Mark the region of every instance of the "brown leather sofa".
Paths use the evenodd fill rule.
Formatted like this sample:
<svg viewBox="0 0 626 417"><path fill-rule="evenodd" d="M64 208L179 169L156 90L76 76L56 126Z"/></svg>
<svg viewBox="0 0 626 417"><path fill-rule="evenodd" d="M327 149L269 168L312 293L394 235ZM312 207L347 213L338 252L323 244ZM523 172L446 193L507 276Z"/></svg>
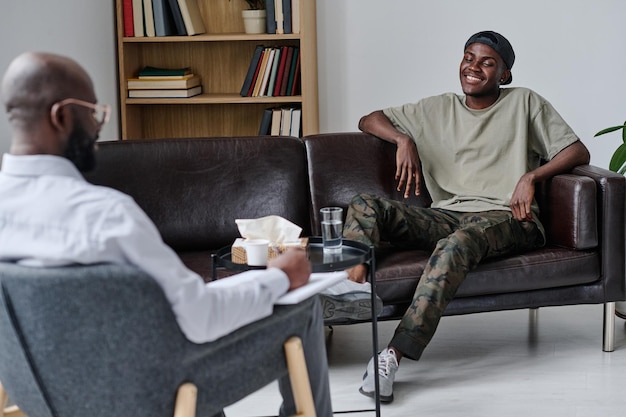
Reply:
<svg viewBox="0 0 626 417"><path fill-rule="evenodd" d="M347 206L353 194L365 192L398 199L403 198L395 189L395 146L360 132L311 135L302 139L283 137L251 137L101 142L97 169L86 177L89 181L118 189L132 196L157 225L166 243L176 250L187 265L207 279L211 274L210 253L230 244L239 236L234 219L259 217L272 214L285 217L303 228L303 235L319 235L319 208L326 206ZM603 349L613 351L614 321L614 301L625 300L625 177L606 170L588 165L575 168L572 173L558 176L538 186L536 194L549 242L544 248L521 255L486 261L470 273L446 311L446 315L576 304L605 304ZM428 251L400 250L385 246L376 251L376 290L385 306L380 319L399 319L408 305L428 257ZM427 205L431 202L426 190L420 197L410 197L408 204Z"/></svg>

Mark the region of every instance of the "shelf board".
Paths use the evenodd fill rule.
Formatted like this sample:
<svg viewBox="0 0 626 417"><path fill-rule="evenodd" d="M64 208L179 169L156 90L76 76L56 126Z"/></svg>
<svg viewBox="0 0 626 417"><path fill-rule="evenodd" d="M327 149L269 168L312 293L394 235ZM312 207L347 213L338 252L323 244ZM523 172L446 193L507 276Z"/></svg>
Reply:
<svg viewBox="0 0 626 417"><path fill-rule="evenodd" d="M128 105L137 104L260 104L302 103L302 96L287 96L265 97L243 97L238 94L202 94L188 98L126 98L124 103Z"/></svg>
<svg viewBox="0 0 626 417"><path fill-rule="evenodd" d="M222 33L220 34L206 34L190 36L176 36L142 37L125 37L122 39L124 43L152 43L175 42L212 42L235 41L271 41L300 39L300 34L256 34L234 33Z"/></svg>

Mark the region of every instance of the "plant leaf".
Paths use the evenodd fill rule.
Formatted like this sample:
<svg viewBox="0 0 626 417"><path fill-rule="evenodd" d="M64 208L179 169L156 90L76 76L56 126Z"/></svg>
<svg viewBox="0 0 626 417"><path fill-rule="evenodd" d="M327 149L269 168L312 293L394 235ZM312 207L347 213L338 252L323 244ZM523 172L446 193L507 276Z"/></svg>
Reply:
<svg viewBox="0 0 626 417"><path fill-rule="evenodd" d="M608 133L619 130L620 129L624 129L625 127L625 125L618 125L620 126L615 126L607 128L604 129L596 133L594 136L595 137Z"/></svg>
<svg viewBox="0 0 626 417"><path fill-rule="evenodd" d="M610 162L609 166L609 170L615 172L619 172L620 168L626 163L626 144L621 144L616 150L613 155Z"/></svg>

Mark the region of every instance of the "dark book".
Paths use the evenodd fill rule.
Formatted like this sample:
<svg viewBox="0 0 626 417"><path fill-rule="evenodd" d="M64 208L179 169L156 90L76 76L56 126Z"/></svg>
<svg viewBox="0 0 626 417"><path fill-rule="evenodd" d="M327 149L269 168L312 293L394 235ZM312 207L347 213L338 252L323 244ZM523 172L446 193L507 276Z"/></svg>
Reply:
<svg viewBox="0 0 626 417"><path fill-rule="evenodd" d="M294 50L295 47L289 46L288 48L286 62L282 80L280 90L280 96L284 96L287 95L287 87L290 69Z"/></svg>
<svg viewBox="0 0 626 417"><path fill-rule="evenodd" d="M152 4L154 19L156 36L171 36L177 33L175 24L171 10L168 4L168 0L152 0Z"/></svg>
<svg viewBox="0 0 626 417"><path fill-rule="evenodd" d="M292 62L290 68L288 81L286 89L286 94L284 95L290 95L293 86L293 82L295 73L295 70L297 62L297 58L299 54L299 48L295 46L292 58Z"/></svg>
<svg viewBox="0 0 626 417"><path fill-rule="evenodd" d="M272 118L272 114L273 108L269 108L264 110L259 130L258 135L269 135L270 133Z"/></svg>
<svg viewBox="0 0 626 417"><path fill-rule="evenodd" d="M263 45L257 45L254 51L244 82L241 89L240 94L243 97L247 96L247 93L253 80L256 69L258 65L259 60L263 51L264 47Z"/></svg>
<svg viewBox="0 0 626 417"><path fill-rule="evenodd" d="M267 21L266 28L268 34L276 34L276 24L275 11L274 0L266 0L266 23Z"/></svg>
<svg viewBox="0 0 626 417"><path fill-rule="evenodd" d="M134 32L133 11L132 0L123 0L123 14L124 36L127 37L134 37Z"/></svg>
<svg viewBox="0 0 626 417"><path fill-rule="evenodd" d="M263 45L263 50L260 57L256 67L254 75L249 90L248 88L247 96L250 97L253 95L254 88L258 79L259 74L261 71L262 61L266 52L266 49Z"/></svg>
<svg viewBox="0 0 626 417"><path fill-rule="evenodd" d="M281 49L281 53L278 71L277 72L277 76L273 93L272 96L280 96L280 89L283 78L283 75L287 57L287 53L288 47L284 45Z"/></svg>
<svg viewBox="0 0 626 417"><path fill-rule="evenodd" d="M297 56L296 65L294 75L294 77L291 90L289 95L293 96L302 94L301 93L300 80L301 79L300 74L301 69L300 66L300 53L298 53Z"/></svg>
<svg viewBox="0 0 626 417"><path fill-rule="evenodd" d="M169 4L170 10L172 14L176 29L176 35L186 36L187 34L186 28L178 2L177 0L168 0Z"/></svg>
<svg viewBox="0 0 626 417"><path fill-rule="evenodd" d="M150 66L146 66L139 71L138 76L139 78L146 77L157 77L178 76L182 76L191 74L191 69L188 67L184 68L174 69L159 68Z"/></svg>
<svg viewBox="0 0 626 417"><path fill-rule="evenodd" d="M283 25L284 33L287 34L291 34L292 32L292 17L291 0L282 0L283 14Z"/></svg>

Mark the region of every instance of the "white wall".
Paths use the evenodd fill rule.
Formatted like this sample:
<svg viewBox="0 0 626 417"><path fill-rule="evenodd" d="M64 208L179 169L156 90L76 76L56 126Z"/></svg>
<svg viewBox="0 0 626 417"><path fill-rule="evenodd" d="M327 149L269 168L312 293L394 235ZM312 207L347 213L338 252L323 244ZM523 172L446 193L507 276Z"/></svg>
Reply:
<svg viewBox="0 0 626 417"><path fill-rule="evenodd" d="M423 97L449 91L460 92L458 69L465 42L471 34L481 30L495 30L506 36L512 44L516 53L512 86L525 86L533 89L549 100L575 130L592 153L592 163L608 168L610 156L621 140L619 133L593 139L593 134L602 128L623 123L626 118L626 106L622 101L626 95L626 26L623 21L626 11L626 2L619 0L522 0L515 1L487 0L318 0L318 51L321 130L326 131L355 131L359 117L376 109L416 101Z"/></svg>
<svg viewBox="0 0 626 417"><path fill-rule="evenodd" d="M592 152L592 163L607 167L611 153L621 140L617 134L594 139L593 134L604 127L623 123L626 118L626 106L619 100L626 96L626 25L622 24L626 11L626 2L618 0L519 0L512 2L496 0L317 0L320 113L321 131L355 131L359 117L375 109L417 100L423 97L449 91L459 92L458 69L464 43L473 32L487 29L499 31L509 38L517 54L513 85L530 87L548 99L572 126ZM95 0L14 0L3 2L0 17L0 69L2 73L14 55L26 50L45 50L68 55L79 61L93 77L100 102L116 104L117 100L113 1ZM0 115L0 153L9 149L10 130L5 117ZM118 120L116 116L100 135L104 139L118 139Z"/></svg>
<svg viewBox="0 0 626 417"><path fill-rule="evenodd" d="M78 61L92 76L99 102L105 104L117 104L117 73L115 50L114 21L114 2L99 0L57 0L53 1L33 0L11 0L2 2L0 13L0 73L3 74L11 60L24 51L43 51L57 53L69 56ZM3 105L0 108L0 154L9 150L11 133ZM100 135L101 139L118 139L119 135L117 105L110 121L104 128Z"/></svg>

